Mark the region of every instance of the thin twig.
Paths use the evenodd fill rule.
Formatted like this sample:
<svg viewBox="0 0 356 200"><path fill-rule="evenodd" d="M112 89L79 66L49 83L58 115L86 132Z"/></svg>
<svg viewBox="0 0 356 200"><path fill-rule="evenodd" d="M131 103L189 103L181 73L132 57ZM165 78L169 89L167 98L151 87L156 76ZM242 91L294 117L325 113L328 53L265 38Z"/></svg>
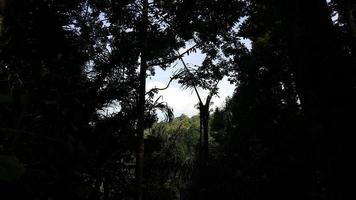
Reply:
<svg viewBox="0 0 356 200"><path fill-rule="evenodd" d="M157 91L165 90L168 89L172 81L176 79L178 76L178 74L174 74L170 79L167 85L163 88L157 88L157 87L150 89L147 93L146 91L146 95L147 95L152 92Z"/></svg>

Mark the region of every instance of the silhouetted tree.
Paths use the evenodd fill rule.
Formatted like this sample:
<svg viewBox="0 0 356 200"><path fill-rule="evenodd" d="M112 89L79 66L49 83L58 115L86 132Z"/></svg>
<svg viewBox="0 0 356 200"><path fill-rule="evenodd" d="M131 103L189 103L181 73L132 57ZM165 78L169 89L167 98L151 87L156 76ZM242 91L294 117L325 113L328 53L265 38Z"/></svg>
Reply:
<svg viewBox="0 0 356 200"><path fill-rule="evenodd" d="M127 0L123 1L101 0L72 1L66 0L0 0L0 194L2 199L194 199L344 199L352 195L351 180L354 166L352 162L352 137L356 79L355 0L292 0L288 1L266 0L198 0ZM174 118L172 110L157 94L160 90L167 89L175 79L185 87L193 88L199 100L198 107L200 114L191 118L184 116ZM146 79L154 76L156 67L164 69L181 62L183 68L173 73L165 88L152 88L146 92ZM218 95L218 83L226 76L236 85L235 94L210 115L211 98ZM206 57L200 66L191 66L184 62L184 55L199 51ZM165 111L166 121L158 122L157 110ZM204 100L198 88L208 91L208 96Z"/></svg>

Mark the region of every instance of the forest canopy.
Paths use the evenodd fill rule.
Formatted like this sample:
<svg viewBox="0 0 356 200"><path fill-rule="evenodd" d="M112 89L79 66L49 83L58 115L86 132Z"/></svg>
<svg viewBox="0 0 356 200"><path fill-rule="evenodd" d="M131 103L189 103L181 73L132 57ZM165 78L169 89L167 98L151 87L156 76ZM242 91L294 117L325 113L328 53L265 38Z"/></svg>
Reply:
<svg viewBox="0 0 356 200"><path fill-rule="evenodd" d="M0 199L59 200L110 200L115 199L132 200L193 200L220 199L257 200L261 199L318 200L343 200L355 195L351 184L354 171L352 148L356 105L356 0L350 0L151 0L0 0ZM168 89L173 81L179 84L182 90L189 90L196 100L197 115L190 117L186 115L175 116L171 107L158 92ZM219 84L224 78L234 85L233 95L225 100L223 105L212 107L214 97L219 97ZM147 79L155 77L157 69L167 70L169 81L166 87L147 89ZM188 63L185 56L198 51L204 58L201 64L195 65ZM246 46L245 41L250 41L251 45ZM165 120L158 119L161 114Z"/></svg>

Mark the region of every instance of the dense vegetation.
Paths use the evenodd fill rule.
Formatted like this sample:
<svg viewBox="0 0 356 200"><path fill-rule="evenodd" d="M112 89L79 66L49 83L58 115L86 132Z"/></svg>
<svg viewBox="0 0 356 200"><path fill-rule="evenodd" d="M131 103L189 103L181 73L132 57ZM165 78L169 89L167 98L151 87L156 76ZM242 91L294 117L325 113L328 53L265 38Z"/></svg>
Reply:
<svg viewBox="0 0 356 200"><path fill-rule="evenodd" d="M356 0L157 0L0 0L0 199L59 200L91 200L132 199L173 200L228 199L251 200L259 199L332 200L353 199L352 176L355 170L352 151L356 105ZM174 118L172 108L157 95L162 88L146 89L146 79L154 76L157 68L166 69L179 63L182 68L171 75L171 81L175 80L185 89L191 89L198 99L197 105L198 115L190 118L184 115ZM233 96L222 106L214 110L210 107L214 96L218 96L218 84L226 76L236 87ZM185 62L184 56L199 50L206 56L201 66L192 66ZM164 112L165 121L159 121L158 112ZM198 92L202 89L208 92L206 99ZM247 47L242 41L251 40L251 48Z"/></svg>

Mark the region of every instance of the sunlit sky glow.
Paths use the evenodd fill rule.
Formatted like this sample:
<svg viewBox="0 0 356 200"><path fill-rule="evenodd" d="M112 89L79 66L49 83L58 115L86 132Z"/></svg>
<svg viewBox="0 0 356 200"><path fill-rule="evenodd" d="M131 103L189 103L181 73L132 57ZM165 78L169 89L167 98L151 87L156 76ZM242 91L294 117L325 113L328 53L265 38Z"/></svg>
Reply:
<svg viewBox="0 0 356 200"><path fill-rule="evenodd" d="M198 102L198 98L193 90L189 89L184 90L181 86L177 81L173 81L168 89L159 92L156 97L163 96L163 101L167 102L169 106L173 108L174 115L177 117L183 114L190 116L198 114L196 106ZM177 62L172 65L173 67L169 68L165 71L157 67L155 76L151 77L147 79L147 85L146 89L148 90L155 87L160 88L164 88L168 83L173 72L183 67L181 63ZM230 84L226 77L218 84L219 90L218 96L214 96L212 99L213 104L211 107L212 109L223 106L225 99L233 94L235 86ZM195 53L192 53L183 57L184 60L187 64L192 65L201 65L205 57L199 50ZM199 91L203 99L205 99L209 91L200 90ZM250 49L251 45L250 41L243 39L242 38L242 42ZM162 118L163 114L159 114L159 117ZM184 52L184 49L181 50Z"/></svg>

